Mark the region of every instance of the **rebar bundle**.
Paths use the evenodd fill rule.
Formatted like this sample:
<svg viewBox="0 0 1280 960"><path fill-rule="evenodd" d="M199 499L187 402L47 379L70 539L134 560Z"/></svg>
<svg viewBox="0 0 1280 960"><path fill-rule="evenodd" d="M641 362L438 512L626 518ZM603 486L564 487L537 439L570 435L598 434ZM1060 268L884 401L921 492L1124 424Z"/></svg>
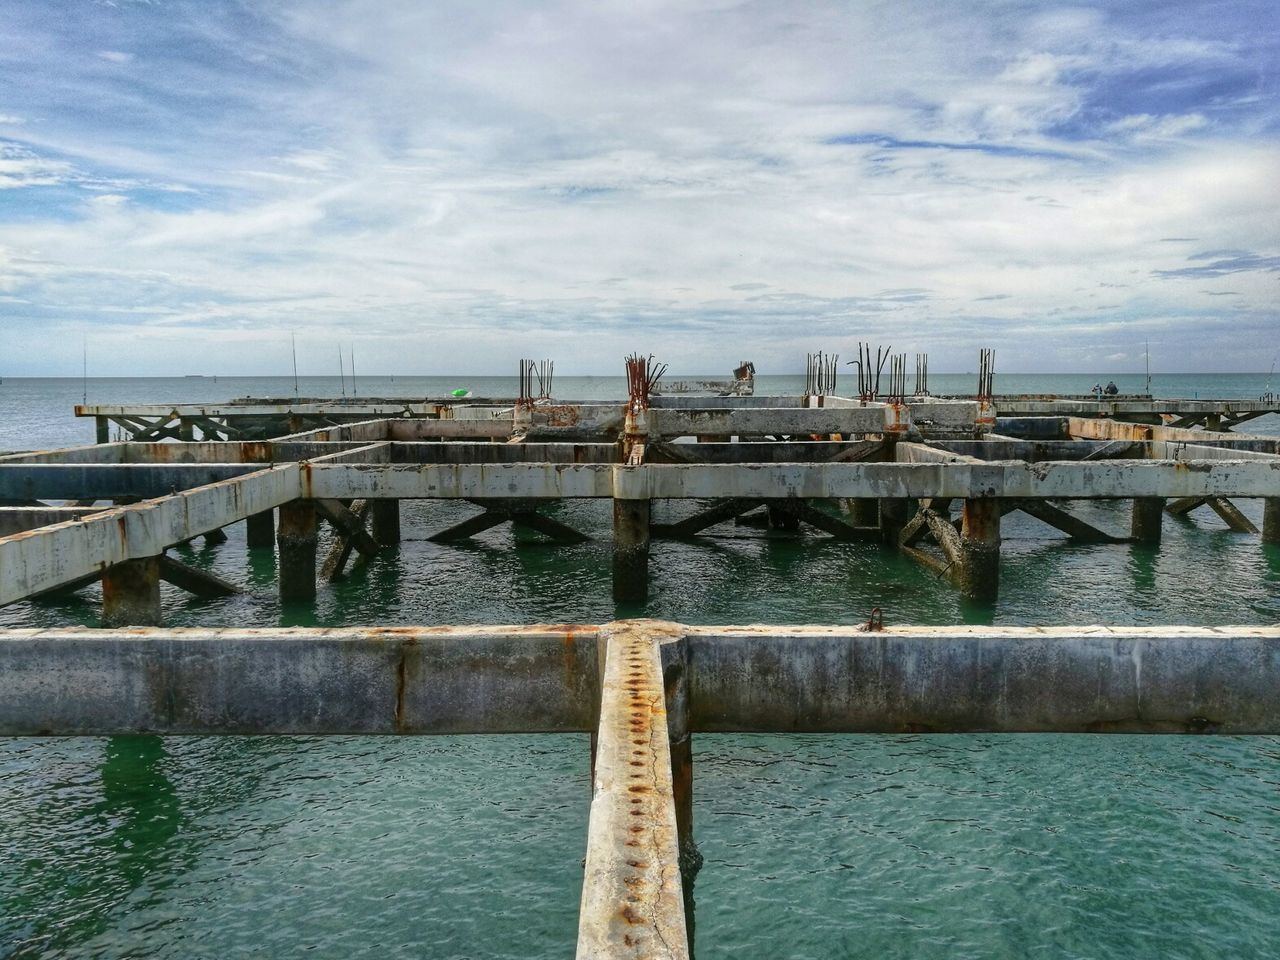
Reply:
<svg viewBox="0 0 1280 960"><path fill-rule="evenodd" d="M836 391L839 358L837 354L828 355L820 351L815 354L807 354L806 385L806 395L814 396L821 395L833 395Z"/></svg>
<svg viewBox="0 0 1280 960"><path fill-rule="evenodd" d="M906 391L907 368L906 366L907 354L903 353L894 355L890 359L890 371L888 397L887 398L890 403L905 403Z"/></svg>
<svg viewBox="0 0 1280 960"><path fill-rule="evenodd" d="M915 395L920 396L928 396L928 353L916 353L916 362Z"/></svg>
<svg viewBox="0 0 1280 960"><path fill-rule="evenodd" d="M848 363L857 367L858 373L858 395L863 402L876 399L880 394L880 377L884 366L891 356L891 347L877 347L875 362L873 367L869 344L860 342L858 346L859 359Z"/></svg>
<svg viewBox="0 0 1280 960"><path fill-rule="evenodd" d="M985 348L980 351L980 365L978 380L977 398L985 400L990 400L993 394L994 372L994 349Z"/></svg>
<svg viewBox="0 0 1280 960"><path fill-rule="evenodd" d="M533 403L536 399L550 399L554 372L554 361L548 360L537 361L522 359L520 363L519 384L519 402L526 405ZM536 376L538 385L537 394L534 393L533 381Z"/></svg>
<svg viewBox="0 0 1280 960"><path fill-rule="evenodd" d="M649 406L650 394L667 369L667 365L656 363L653 356L643 357L636 353L625 358L629 397L634 407L646 408Z"/></svg>

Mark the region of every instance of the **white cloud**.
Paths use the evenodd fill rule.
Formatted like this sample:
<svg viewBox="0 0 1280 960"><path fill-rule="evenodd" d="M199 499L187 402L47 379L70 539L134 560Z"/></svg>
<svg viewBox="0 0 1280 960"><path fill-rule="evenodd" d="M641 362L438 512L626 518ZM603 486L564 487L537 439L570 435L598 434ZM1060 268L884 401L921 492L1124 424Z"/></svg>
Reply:
<svg viewBox="0 0 1280 960"><path fill-rule="evenodd" d="M126 52L111 50L98 51L97 56L101 59L113 63L122 64L131 62L134 58L134 54Z"/></svg>
<svg viewBox="0 0 1280 960"><path fill-rule="evenodd" d="M1274 316L1274 275L1233 273L1229 299L1208 285L1160 279L1200 249L1276 250L1275 138L1235 137L1202 107L1176 112L1134 109L1099 139L1067 139L1057 129L1082 111L1089 92L1077 79L1134 64L1218 63L1230 50L1192 37L1128 35L1097 11L1065 10L986 22L933 5L768 7L592 4L433 6L341 0L268 8L242 32L211 22L192 65L137 63L126 86L90 75L91 113L112 121L89 131L52 101L26 112L42 118L20 154L0 154L0 187L48 183L104 192L69 214L0 224L0 285L34 305L22 322L73 323L88 317L112 330L226 332L267 343L289 328L369 338L369 368L402 369L407 341L431 341L433 358L485 356L496 367L544 342L564 350L563 360L599 369L614 352L656 342L679 350L682 368L711 366L728 344L799 361L798 337L835 348L863 337L964 351L996 337L1019 341L1001 356L1037 364L1087 337L1101 357L1126 323L1170 330L1218 330L1228 301L1241 304L1248 325ZM145 346L134 356L161 367L174 348ZM1160 244L1160 237L1199 237L1194 245Z"/></svg>

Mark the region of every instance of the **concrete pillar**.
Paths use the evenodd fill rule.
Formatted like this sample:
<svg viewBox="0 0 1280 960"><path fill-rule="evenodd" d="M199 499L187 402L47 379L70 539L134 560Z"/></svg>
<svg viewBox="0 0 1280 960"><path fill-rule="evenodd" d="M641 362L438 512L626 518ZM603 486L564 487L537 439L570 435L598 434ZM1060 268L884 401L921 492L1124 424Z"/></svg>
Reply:
<svg viewBox="0 0 1280 960"><path fill-rule="evenodd" d="M274 510L267 510L256 514L253 514L246 518L246 543L249 548L269 548L275 545Z"/></svg>
<svg viewBox="0 0 1280 960"><path fill-rule="evenodd" d="M125 562L108 567L102 577L103 605L103 624L107 627L136 626L160 626L161 620L159 557L149 557Z"/></svg>
<svg viewBox="0 0 1280 960"><path fill-rule="evenodd" d="M315 506L309 500L296 500L280 507L277 540L279 552L278 572L281 601L311 600L316 594L317 522Z"/></svg>
<svg viewBox="0 0 1280 960"><path fill-rule="evenodd" d="M767 507L768 525L771 530L799 531L800 521L798 516L783 505L770 503Z"/></svg>
<svg viewBox="0 0 1280 960"><path fill-rule="evenodd" d="M1280 497L1270 497L1264 499L1263 525L1261 535L1262 543L1280 544Z"/></svg>
<svg viewBox="0 0 1280 960"><path fill-rule="evenodd" d="M1161 540L1162 520L1165 504L1165 498L1157 497L1134 498L1131 526L1131 537L1137 542L1151 544L1159 544Z"/></svg>
<svg viewBox="0 0 1280 960"><path fill-rule="evenodd" d="M953 568L957 586L967 599L992 603L997 597L999 586L1000 532L1001 506L998 498L970 498L963 502L961 536L962 562Z"/></svg>
<svg viewBox="0 0 1280 960"><path fill-rule="evenodd" d="M1222 414L1210 414L1205 419L1205 428L1207 431L1218 432L1222 430Z"/></svg>
<svg viewBox="0 0 1280 960"><path fill-rule="evenodd" d="M877 500L873 498L853 498L848 501L849 508L850 522L856 527L870 528L878 526L879 520L879 505Z"/></svg>
<svg viewBox="0 0 1280 960"><path fill-rule="evenodd" d="M650 536L650 501L646 499L628 499L614 498L613 503L614 535L612 564L614 601L643 603L648 597L648 560Z"/></svg>
<svg viewBox="0 0 1280 960"><path fill-rule="evenodd" d="M378 544L384 546L398 544L401 539L400 514L400 501L392 499L381 499L372 501L371 512L371 535Z"/></svg>
<svg viewBox="0 0 1280 960"><path fill-rule="evenodd" d="M179 440L183 442L194 442L194 426L191 420L180 417L178 431Z"/></svg>
<svg viewBox="0 0 1280 960"><path fill-rule="evenodd" d="M103 444L110 442L110 422L106 416L95 416L96 443Z"/></svg>
<svg viewBox="0 0 1280 960"><path fill-rule="evenodd" d="M901 529L907 524L910 514L910 501L906 498L884 498L879 501L879 523L882 541L888 544L897 545Z"/></svg>

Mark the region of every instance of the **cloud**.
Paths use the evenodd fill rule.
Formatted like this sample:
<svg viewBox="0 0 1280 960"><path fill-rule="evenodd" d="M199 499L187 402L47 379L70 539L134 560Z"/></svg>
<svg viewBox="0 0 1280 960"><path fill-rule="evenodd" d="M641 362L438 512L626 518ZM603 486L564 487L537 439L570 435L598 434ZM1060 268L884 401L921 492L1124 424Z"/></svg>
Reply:
<svg viewBox="0 0 1280 960"><path fill-rule="evenodd" d="M1208 14L1192 3L1060 9L1013 1L980 13L933 4L764 6L735 3L421 5L410 0L89 6L77 22L55 30L38 0L13 0L11 58L0 62L5 115L30 118L0 139L0 288L16 299L0 306L0 351L19 353L19 329L93 330L135 340L130 370L164 373L182 365L183 338L264 345L225 353L226 363L265 364L284 331L365 341L368 369L433 368L463 361L501 371L529 350L558 348L565 369L612 370L621 352L668 346L684 369L719 369L726 348L795 367L807 348L843 349L862 338L945 352L966 369L977 345L1000 343L1003 364L1063 366L1127 350L1134 331L1188 345L1233 331L1221 362L1247 364L1274 321L1277 184L1276 11L1250 3ZM1233 297L1169 281L1230 275ZM33 345L27 370L47 369L48 346Z"/></svg>
<svg viewBox="0 0 1280 960"><path fill-rule="evenodd" d="M110 62L120 64L131 62L135 57L132 53L110 50L105 50L97 52L97 56L101 59Z"/></svg>

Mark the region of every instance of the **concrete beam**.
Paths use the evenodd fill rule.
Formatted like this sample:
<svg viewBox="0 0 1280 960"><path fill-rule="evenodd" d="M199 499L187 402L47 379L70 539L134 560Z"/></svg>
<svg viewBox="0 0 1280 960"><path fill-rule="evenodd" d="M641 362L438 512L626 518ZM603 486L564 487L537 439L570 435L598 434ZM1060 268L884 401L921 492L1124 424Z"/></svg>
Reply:
<svg viewBox="0 0 1280 960"><path fill-rule="evenodd" d="M113 499L125 496L152 498L245 475L262 468L253 464L151 464L39 463L35 464L0 464L0 500L53 499Z"/></svg>
<svg viewBox="0 0 1280 960"><path fill-rule="evenodd" d="M882 632L858 632L855 628L754 626L738 628L688 627L691 725L694 732L982 732L1270 733L1280 729L1280 627L1156 628L1063 627L1041 628L947 627L889 628Z"/></svg>
<svg viewBox="0 0 1280 960"><path fill-rule="evenodd" d="M477 499L521 497L544 498L596 498L613 496L615 487L628 489L627 497L662 499L769 498L940 497L959 499L978 497L1091 499L1144 496L1272 496L1280 486L1280 461L1252 460L1192 462L1110 460L1083 464L1052 462L1031 464L1016 462L749 464L649 464L641 466L590 464L554 464L310 466L303 479L307 496L322 498L378 498ZM940 457L957 456L934 450Z"/></svg>
<svg viewBox="0 0 1280 960"><path fill-rule="evenodd" d="M101 572L105 567L132 559L159 556L166 548L295 499L300 489L298 464L265 468L246 475L130 506L111 509L80 520L0 538L0 606Z"/></svg>
<svg viewBox="0 0 1280 960"><path fill-rule="evenodd" d="M887 410L881 403L864 407L782 408L753 409L748 408L700 409L650 409L649 414L649 433L653 437L772 435L852 435L885 433Z"/></svg>
<svg viewBox="0 0 1280 960"><path fill-rule="evenodd" d="M596 627L527 627L283 629L50 630L0 631L0 736L156 734L432 734L530 732L585 732L594 728L597 681Z"/></svg>
<svg viewBox="0 0 1280 960"><path fill-rule="evenodd" d="M589 828L576 957L580 960L609 960L625 957L677 960L690 956L685 916L663 671L660 644L680 640L678 626L635 621L609 625L600 631L606 647Z"/></svg>
<svg viewBox="0 0 1280 960"><path fill-rule="evenodd" d="M598 628L558 626L442 628L38 630L0 630L0 736L150 733L184 734L465 733L588 731L595 727ZM1280 627L892 627L873 633L850 627L756 627L687 627L690 730L697 732L1174 732L1280 735Z"/></svg>
<svg viewBox="0 0 1280 960"><path fill-rule="evenodd" d="M96 507L0 507L0 537L7 537L19 533L86 517L112 508L108 505Z"/></svg>

